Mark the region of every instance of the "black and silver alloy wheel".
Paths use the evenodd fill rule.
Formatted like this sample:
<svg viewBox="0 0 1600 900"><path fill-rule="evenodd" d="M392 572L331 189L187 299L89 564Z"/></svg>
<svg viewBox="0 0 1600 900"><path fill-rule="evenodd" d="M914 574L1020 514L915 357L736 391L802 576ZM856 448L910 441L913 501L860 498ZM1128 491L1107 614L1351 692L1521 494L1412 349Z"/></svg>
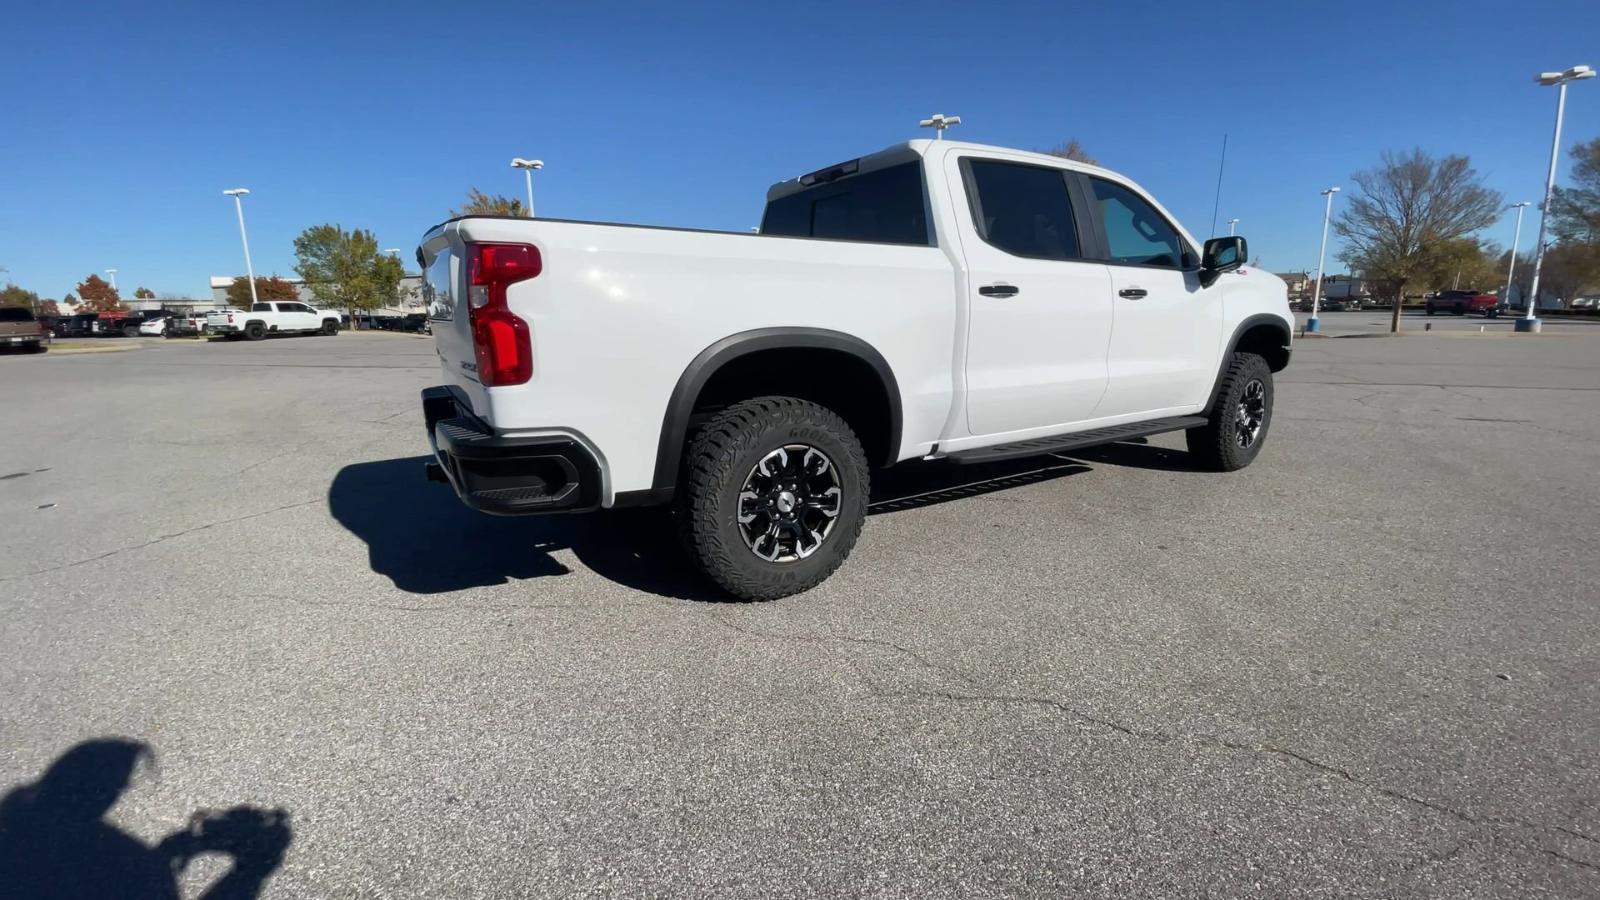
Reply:
<svg viewBox="0 0 1600 900"><path fill-rule="evenodd" d="M1206 424L1186 431L1186 441L1190 454L1198 467L1218 471L1235 471L1249 465L1259 453L1266 440L1271 427L1273 403L1272 371L1263 357L1251 353L1235 352L1223 372Z"/></svg>
<svg viewBox="0 0 1600 900"><path fill-rule="evenodd" d="M746 545L756 556L769 562L786 563L805 559L821 547L833 528L842 508L843 493L833 461L819 449L805 444L787 444L766 454L749 472L739 494L738 524Z"/></svg>
<svg viewBox="0 0 1600 900"><path fill-rule="evenodd" d="M1261 379L1252 379L1245 384L1237 406L1236 438L1241 449L1249 449L1259 437L1266 419L1266 389Z"/></svg>
<svg viewBox="0 0 1600 900"><path fill-rule="evenodd" d="M689 442L677 517L688 550L703 571L728 593L745 600L770 600L806 591L829 577L846 560L864 526L870 489L869 465L860 441L846 421L827 407L794 397L766 396L738 402L717 413Z"/></svg>

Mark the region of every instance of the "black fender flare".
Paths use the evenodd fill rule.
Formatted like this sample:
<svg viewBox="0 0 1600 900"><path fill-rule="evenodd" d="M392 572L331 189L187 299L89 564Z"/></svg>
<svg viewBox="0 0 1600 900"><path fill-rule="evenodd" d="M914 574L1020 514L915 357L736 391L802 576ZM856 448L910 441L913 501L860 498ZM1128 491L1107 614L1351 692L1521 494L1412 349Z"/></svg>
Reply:
<svg viewBox="0 0 1600 900"><path fill-rule="evenodd" d="M716 372L728 363L745 355L770 349L813 348L844 352L861 360L875 372L887 397L890 415L888 448L884 459L873 462L883 465L892 464L898 456L902 427L902 399L893 371L881 353L862 339L842 332L806 327L770 327L743 332L725 337L702 350L686 367L673 389L663 419L656 460L652 493L669 492L675 488L694 405L702 390Z"/></svg>
<svg viewBox="0 0 1600 900"><path fill-rule="evenodd" d="M1240 340L1245 333L1259 326L1265 325L1272 326L1281 333L1286 352L1290 347L1292 331L1283 318L1273 314L1259 313L1245 318L1233 331L1220 358L1216 375L1205 407L1199 415L1209 415L1215 405L1221 386L1222 379Z"/></svg>

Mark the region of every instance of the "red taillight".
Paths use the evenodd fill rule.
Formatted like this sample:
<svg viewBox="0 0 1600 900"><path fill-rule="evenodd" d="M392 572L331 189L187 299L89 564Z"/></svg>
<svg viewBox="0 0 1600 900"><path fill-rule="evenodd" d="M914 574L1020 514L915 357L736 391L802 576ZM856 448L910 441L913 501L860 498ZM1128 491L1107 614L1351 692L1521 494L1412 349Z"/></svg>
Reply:
<svg viewBox="0 0 1600 900"><path fill-rule="evenodd" d="M542 270L542 259L536 246L520 244L468 244L466 257L469 294L469 313L480 383L486 386L522 384L531 379L533 367L531 336L527 323L512 312L507 305L506 288L511 284L538 276Z"/></svg>

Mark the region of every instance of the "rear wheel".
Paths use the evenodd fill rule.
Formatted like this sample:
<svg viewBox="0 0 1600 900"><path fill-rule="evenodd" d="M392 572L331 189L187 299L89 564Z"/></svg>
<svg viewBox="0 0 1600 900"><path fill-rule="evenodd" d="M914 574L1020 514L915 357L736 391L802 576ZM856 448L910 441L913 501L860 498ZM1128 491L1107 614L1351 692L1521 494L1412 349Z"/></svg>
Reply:
<svg viewBox="0 0 1600 900"><path fill-rule="evenodd" d="M1464 304L1457 304L1454 310L1454 314L1458 316L1464 316L1467 310Z"/></svg>
<svg viewBox="0 0 1600 900"><path fill-rule="evenodd" d="M1435 313L1435 308L1430 304L1425 307L1425 314L1428 316L1433 316Z"/></svg>
<svg viewBox="0 0 1600 900"><path fill-rule="evenodd" d="M1187 431L1186 439L1189 452L1202 467L1218 471L1234 471L1249 465L1259 452L1270 426L1273 398L1272 373L1265 360L1256 354L1235 353L1224 375L1207 424Z"/></svg>
<svg viewBox="0 0 1600 900"><path fill-rule="evenodd" d="M134 338L139 336L140 333L138 325L127 325L122 328L122 334L126 337Z"/></svg>
<svg viewBox="0 0 1600 900"><path fill-rule="evenodd" d="M690 553L699 565L718 585L740 599L757 601L772 600L810 589L830 576L846 560L865 522L870 478L865 454L853 431L837 414L816 404L790 397L764 397L738 403L721 412L694 437L688 450L683 502L679 518Z"/></svg>
<svg viewBox="0 0 1600 900"><path fill-rule="evenodd" d="M266 334L266 330L264 324L260 322L250 322L245 326L244 335L248 340L255 341L262 340Z"/></svg>

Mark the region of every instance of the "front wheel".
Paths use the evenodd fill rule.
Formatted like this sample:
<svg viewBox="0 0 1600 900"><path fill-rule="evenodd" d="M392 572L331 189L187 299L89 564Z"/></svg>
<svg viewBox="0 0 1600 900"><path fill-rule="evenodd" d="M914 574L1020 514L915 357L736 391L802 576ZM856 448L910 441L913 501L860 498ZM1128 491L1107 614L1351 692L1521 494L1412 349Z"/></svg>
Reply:
<svg viewBox="0 0 1600 900"><path fill-rule="evenodd" d="M338 323L332 319L323 321L321 329L321 334L329 336L336 335L338 331Z"/></svg>
<svg viewBox="0 0 1600 900"><path fill-rule="evenodd" d="M1259 452L1270 426L1273 400L1272 372L1263 357L1253 354L1235 352L1224 375L1207 424L1187 431L1186 439L1189 452L1202 467L1218 471L1234 471L1249 465Z"/></svg>
<svg viewBox="0 0 1600 900"><path fill-rule="evenodd" d="M1425 307L1425 314L1428 316L1432 316L1435 314L1435 310L1433 306L1429 305Z"/></svg>
<svg viewBox="0 0 1600 900"><path fill-rule="evenodd" d="M683 503L679 518L687 547L700 567L724 590L747 601L771 600L808 590L829 577L848 557L865 523L870 479L866 456L856 435L840 416L816 404L791 397L765 397L740 402L721 412L697 433L688 448Z"/></svg>

